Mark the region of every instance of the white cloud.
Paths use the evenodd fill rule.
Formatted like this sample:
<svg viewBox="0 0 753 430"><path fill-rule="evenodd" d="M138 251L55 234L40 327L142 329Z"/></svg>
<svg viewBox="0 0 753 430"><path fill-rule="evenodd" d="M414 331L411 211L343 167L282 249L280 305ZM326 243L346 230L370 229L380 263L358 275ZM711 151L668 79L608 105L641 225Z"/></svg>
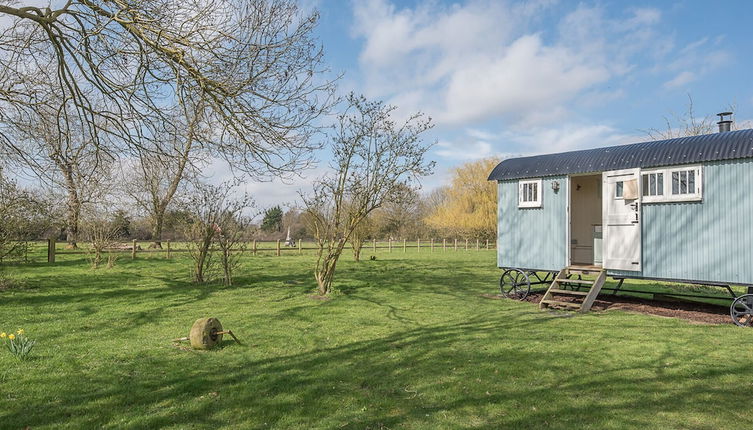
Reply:
<svg viewBox="0 0 753 430"><path fill-rule="evenodd" d="M662 15L657 9L647 8L629 10L622 19L609 19L601 8L581 5L561 19L553 35L549 29L536 30L537 25L549 12L551 0L512 6L505 2L480 0L446 6L428 1L411 8L399 8L385 0L368 0L354 4L354 35L365 40L359 59L366 95L387 99L407 111L423 110L433 116L439 125L467 125L491 118L532 124L538 121L561 122L571 114L571 104L584 94L599 92L600 87L615 77L633 71L632 58L650 46L666 53L670 44L656 33Z"/></svg>
<svg viewBox="0 0 753 430"><path fill-rule="evenodd" d="M491 140L499 138L499 134L490 132L489 131L475 128L466 128L466 134L471 137L481 140Z"/></svg>
<svg viewBox="0 0 753 430"><path fill-rule="evenodd" d="M543 46L540 35L522 36L513 42L500 57L481 60L458 69L449 80L444 105L446 110L439 115L438 120L453 124L487 119L492 116L509 115L516 117L539 111L550 111L575 96L582 90L607 79L610 75L604 67L574 63L572 54L565 48Z"/></svg>
<svg viewBox="0 0 753 430"><path fill-rule="evenodd" d="M710 41L708 36L688 44L679 51L677 56L674 60L669 62L664 67L658 67L659 71L667 71L673 74L672 78L664 83L663 86L668 89L675 89L679 88L684 89L689 84L700 79L729 64L734 60L732 54L722 47L723 38L717 37Z"/></svg>
<svg viewBox="0 0 753 430"><path fill-rule="evenodd" d="M545 127L511 131L506 132L503 139L522 148L522 155L530 155L546 153L556 153L560 152L633 143L646 140L646 136L641 136L623 133L607 125L587 125L571 123L556 127Z"/></svg>
<svg viewBox="0 0 753 430"><path fill-rule="evenodd" d="M264 208L276 205L282 205L288 207L300 205L300 193L307 193L311 191L314 181L328 171L328 167L318 167L299 172L296 176L285 178L276 178L270 181L261 181L250 179L245 180L236 190L239 195L246 193L252 197L257 208ZM234 176L232 171L228 164L223 160L215 158L209 164L202 173L210 183L217 184L233 180Z"/></svg>
<svg viewBox="0 0 753 430"><path fill-rule="evenodd" d="M699 77L695 73L688 71L682 71L669 81L665 82L664 86L667 88L673 88L682 87L686 85L691 82L695 81Z"/></svg>
<svg viewBox="0 0 753 430"><path fill-rule="evenodd" d="M462 162L475 160L488 157L493 155L493 149L490 143L483 141L461 142L455 142L439 141L436 145L438 149L434 151L435 154L449 160Z"/></svg>

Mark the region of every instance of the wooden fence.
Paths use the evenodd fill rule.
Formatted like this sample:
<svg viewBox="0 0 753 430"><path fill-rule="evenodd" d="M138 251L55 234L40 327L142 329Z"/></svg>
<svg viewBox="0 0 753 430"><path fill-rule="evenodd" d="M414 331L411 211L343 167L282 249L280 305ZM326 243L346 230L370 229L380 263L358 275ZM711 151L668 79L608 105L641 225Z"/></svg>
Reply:
<svg viewBox="0 0 753 430"><path fill-rule="evenodd" d="M362 252L385 250L389 253L396 252L406 252L410 249L419 252L476 251L495 249L494 243L488 240L482 241L477 239L473 240L444 239L438 240L433 239L409 241L407 239L378 241L374 240L364 242ZM299 241L293 246L285 246L281 240L273 241L259 241L255 240L247 243L243 251L252 255L257 255L271 253L276 256L280 256L284 253L296 253L301 254L305 251L315 250L319 249L315 242L307 242ZM164 254L164 258L172 258L173 254L189 252L189 248L177 246L169 241L163 241L163 248L142 249L141 244L146 245L151 244L151 241L134 241L117 248L106 249L106 253L127 253L135 260L139 254ZM94 251L84 249L60 250L55 240L49 239L47 243L47 259L49 263L54 263L57 255L90 254ZM178 244L184 245L185 241Z"/></svg>

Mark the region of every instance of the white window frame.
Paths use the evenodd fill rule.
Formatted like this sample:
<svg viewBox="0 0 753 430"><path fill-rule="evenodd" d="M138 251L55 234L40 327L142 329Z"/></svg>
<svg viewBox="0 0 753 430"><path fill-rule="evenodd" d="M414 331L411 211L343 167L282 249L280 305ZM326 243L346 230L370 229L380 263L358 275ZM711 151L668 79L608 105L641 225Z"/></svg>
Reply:
<svg viewBox="0 0 753 430"><path fill-rule="evenodd" d="M649 170L641 170L640 175L641 173L640 193L642 202L647 203L655 203L662 202L667 200L667 170L663 169L653 169ZM644 175L656 175L661 173L662 177L662 195L643 195L644 181Z"/></svg>
<svg viewBox="0 0 753 430"><path fill-rule="evenodd" d="M543 189L542 187L543 183L542 179L532 179L528 180L520 180L518 185L518 208L537 208L542 207L542 199ZM524 201L524 191L525 185L536 185L536 200L528 200Z"/></svg>
<svg viewBox="0 0 753 430"><path fill-rule="evenodd" d="M624 181L620 180L622 181L616 181L615 184L615 192L613 196L614 200L624 200ZM621 191L619 195L617 195L617 190Z"/></svg>
<svg viewBox="0 0 753 430"><path fill-rule="evenodd" d="M644 203L660 203L675 202L702 201L703 195L703 165L693 165L691 166L679 166L656 169L641 170L641 198ZM678 172L687 172L690 171L695 171L695 189L693 193L677 194L672 194L672 174ZM653 174L656 173L663 173L663 195L647 196L643 196L643 175Z"/></svg>

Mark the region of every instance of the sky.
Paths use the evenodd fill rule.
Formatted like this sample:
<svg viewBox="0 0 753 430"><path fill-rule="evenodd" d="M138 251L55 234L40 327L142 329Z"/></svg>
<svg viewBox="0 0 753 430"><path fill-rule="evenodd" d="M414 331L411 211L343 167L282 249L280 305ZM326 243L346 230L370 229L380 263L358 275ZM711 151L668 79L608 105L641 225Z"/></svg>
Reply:
<svg viewBox="0 0 753 430"><path fill-rule="evenodd" d="M648 140L645 130L665 127L665 118L686 113L690 95L697 116L712 115L735 106L735 121L745 122L753 118L753 86L749 85L753 59L753 2L742 0L724 2L692 1L593 1L537 0L524 2L480 0L462 1L419 0L413 1L366 0L352 1L321 0L304 2L304 8L316 8L321 16L317 34L333 74L343 74L338 86L342 95L351 91L395 105L403 116L419 110L433 117L435 128L426 135L426 142L436 142L428 156L437 163L436 173L423 181L424 192L447 183L454 166L488 156L508 157L606 146ZM246 187L260 205L292 204L313 179L325 171L328 157L323 151L319 167L285 183L249 183Z"/></svg>

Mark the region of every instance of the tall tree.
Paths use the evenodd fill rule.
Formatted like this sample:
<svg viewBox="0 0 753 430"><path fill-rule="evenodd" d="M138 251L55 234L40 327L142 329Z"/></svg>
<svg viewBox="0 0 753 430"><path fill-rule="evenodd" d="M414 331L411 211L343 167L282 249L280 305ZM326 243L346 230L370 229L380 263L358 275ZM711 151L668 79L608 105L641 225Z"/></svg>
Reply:
<svg viewBox="0 0 753 430"><path fill-rule="evenodd" d="M171 0L149 0L130 2L115 0L73 0L53 3L54 7L19 6L14 1L0 0L0 16L14 20L11 26L0 34L0 123L7 125L0 132L1 143L16 152L25 151L7 131L19 123L17 119L36 109L49 93L41 84L50 86L63 105L50 113L56 126L50 140L65 140L70 120L82 125L93 147L107 153L120 154L124 146L143 148L150 139L159 148L159 125L175 120L165 107L175 102L202 107L201 119L212 126L213 136L205 142L207 150L229 162L236 169L256 175L271 175L289 171L310 159L315 140L310 138L318 129L317 118L332 105L334 84L325 77L322 52L313 35L318 19L318 13L303 14L292 0L217 0L210 2Z"/></svg>
<svg viewBox="0 0 753 430"><path fill-rule="evenodd" d="M52 92L53 88L47 86L48 93L45 99L22 111L18 111L16 116L6 113L4 122L0 122L0 128L13 142L9 160L21 169L32 172L47 186L63 190L66 196L66 237L69 247L75 248L77 244L81 215L84 205L100 199L105 195L112 184L111 179L112 155L103 152L95 143L86 124L82 123L61 99Z"/></svg>
<svg viewBox="0 0 753 430"><path fill-rule="evenodd" d="M427 237L429 231L423 219L426 214L426 205L420 194L416 190L406 187L401 193L405 198L394 201L388 201L380 208L374 211L370 218L373 224L373 234L382 238L403 239L409 238L413 239Z"/></svg>
<svg viewBox="0 0 753 430"><path fill-rule="evenodd" d="M426 220L428 224L448 235L456 235L467 238L492 239L496 237L497 221L497 190L495 182L487 181L488 173L501 161L496 158L488 158L464 164L454 169L450 185L442 190L444 194L443 198L433 197L442 203L436 206Z"/></svg>
<svg viewBox="0 0 753 430"><path fill-rule="evenodd" d="M431 173L434 163L425 161L425 155L430 146L422 143L422 134L432 127L431 120L418 113L412 115L400 123L392 118L395 107L350 94L346 99L346 105L343 113L339 115L332 138L332 173L315 182L312 194L303 197L309 222L318 244L317 260L314 273L320 295L330 293L338 260L347 242L361 222L371 213L389 200L399 201L405 198L404 189L414 187L420 177Z"/></svg>
<svg viewBox="0 0 753 430"><path fill-rule="evenodd" d="M149 216L152 242L151 247L162 248L162 236L166 211L187 179L195 178L197 174L196 164L198 160L196 147L206 140L211 132L201 120L199 108L190 108L184 104L174 107L174 121L164 123L158 130L159 143L146 141L144 145L135 149L138 159L137 168L124 172L127 185L126 191Z"/></svg>
<svg viewBox="0 0 753 430"><path fill-rule="evenodd" d="M266 232L278 232L282 231L283 212L280 206L276 206L265 210L262 222L261 229Z"/></svg>

